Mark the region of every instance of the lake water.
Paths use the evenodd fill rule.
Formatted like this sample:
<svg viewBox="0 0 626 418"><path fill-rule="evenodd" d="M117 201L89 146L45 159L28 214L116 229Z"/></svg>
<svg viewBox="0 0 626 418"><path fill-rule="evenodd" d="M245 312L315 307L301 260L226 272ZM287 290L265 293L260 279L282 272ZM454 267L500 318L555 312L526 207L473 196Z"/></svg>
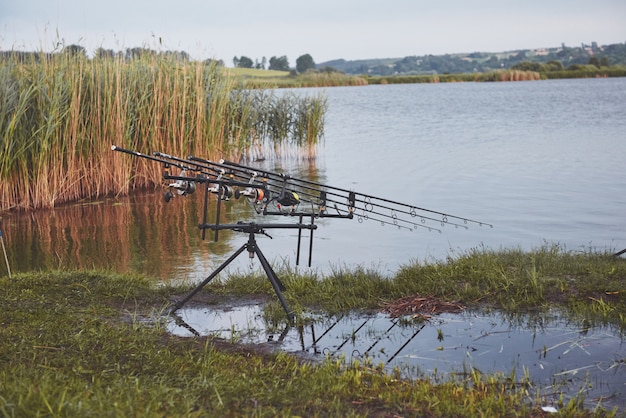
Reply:
<svg viewBox="0 0 626 418"><path fill-rule="evenodd" d="M366 189L425 207L493 223L494 229L472 227L469 231L448 229L442 234L423 233L403 234L371 226L357 229L342 223L343 234L329 232L328 240L343 241L337 248L359 247L351 261L379 260L392 268L410 258L439 258L485 244L488 248L519 247L526 249L539 246L545 241L556 242L572 250L592 247L602 249L626 248L626 163L626 79L598 80L568 80L510 83L466 83L331 89L327 91L330 103L323 167L330 183L342 182L357 190ZM364 234L354 244L350 245L352 233Z"/></svg>
<svg viewBox="0 0 626 418"><path fill-rule="evenodd" d="M322 183L493 224L493 228L470 225L469 230L445 226L440 233L419 229L412 232L371 221L322 219L315 233L312 268L326 272L338 267L360 265L391 273L410 261L440 259L482 246L492 249L516 247L528 249L555 242L569 250L594 249L616 251L626 248L626 78L492 83L468 83L393 85L296 90L300 94L324 94L328 100L324 139L315 162L278 162L272 169L282 169L297 177L310 177ZM160 279L201 280L248 239L243 234L223 233L219 242L201 241L197 227L201 211L201 193L165 204L160 192L79 204L31 214L2 214L2 230L13 271L78 266L142 272ZM258 244L270 262L294 264L296 249L296 232L272 230L272 239L259 235ZM253 212L242 202L233 202L226 212L227 221L250 220ZM232 263L233 268L248 268L248 259Z"/></svg>

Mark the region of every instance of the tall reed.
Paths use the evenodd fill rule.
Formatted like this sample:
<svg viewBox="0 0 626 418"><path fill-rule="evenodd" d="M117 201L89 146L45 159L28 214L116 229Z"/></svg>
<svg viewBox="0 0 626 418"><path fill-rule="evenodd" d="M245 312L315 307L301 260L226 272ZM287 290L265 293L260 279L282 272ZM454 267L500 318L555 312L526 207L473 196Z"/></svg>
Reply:
<svg viewBox="0 0 626 418"><path fill-rule="evenodd" d="M126 194L130 189L153 187L161 181L160 166L145 160L131 158L109 151L112 144L148 153L157 150L183 156L191 154L212 158L219 157L236 158L246 153L255 142L272 141L313 149L323 133L321 127L325 105L322 98L304 99L294 96L283 98L262 92L253 94L238 89L236 83L212 64L180 61L174 58L155 54L129 60L121 56L89 59L82 55L60 53L52 55L33 55L26 60L11 56L0 61L0 136L2 140L0 151L0 210L52 207L61 203L113 194ZM278 112L278 118L269 118L269 108ZM311 108L314 116L300 112L301 108ZM299 118L306 119L307 130L302 130Z"/></svg>

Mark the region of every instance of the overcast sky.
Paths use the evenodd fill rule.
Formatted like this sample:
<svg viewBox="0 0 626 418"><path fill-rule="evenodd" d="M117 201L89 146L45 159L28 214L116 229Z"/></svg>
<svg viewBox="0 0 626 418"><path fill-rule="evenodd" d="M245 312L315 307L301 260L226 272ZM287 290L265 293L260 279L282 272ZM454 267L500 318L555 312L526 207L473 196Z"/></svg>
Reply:
<svg viewBox="0 0 626 418"><path fill-rule="evenodd" d="M118 50L140 46L158 50L185 50L195 59L217 58L232 66L232 57L246 56L254 60L286 55L292 67L300 55L309 53L317 64L340 57L348 60L468 52L498 52L507 50L578 45L595 41L601 44L626 43L626 0L401 0L320 0L312 1L290 0L106 0L0 0L0 50L53 50L56 45L80 44L91 54L97 47Z"/></svg>

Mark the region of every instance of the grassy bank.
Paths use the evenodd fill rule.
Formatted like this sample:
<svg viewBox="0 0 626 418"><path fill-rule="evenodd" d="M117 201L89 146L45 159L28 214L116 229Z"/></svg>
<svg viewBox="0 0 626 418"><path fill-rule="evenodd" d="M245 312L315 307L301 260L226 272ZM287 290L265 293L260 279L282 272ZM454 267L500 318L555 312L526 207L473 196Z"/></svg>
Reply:
<svg viewBox="0 0 626 418"><path fill-rule="evenodd" d="M424 83L467 82L494 82L517 81L528 81L554 79L595 78L622 77L626 77L626 68L620 67L608 67L604 68L600 68L581 70L568 70L543 72L516 70L505 70L482 73L438 74L407 75L387 76L371 76L365 77L367 84L401 84Z"/></svg>
<svg viewBox="0 0 626 418"><path fill-rule="evenodd" d="M271 92L242 90L236 79L225 75L217 66L198 62L179 61L167 56L154 55L127 60L122 57L92 59L70 53L61 53L53 55L10 56L0 59L0 210L52 207L61 203L127 192L131 188L148 188L161 183L161 166L118 155L109 149L112 144L146 153L156 150L174 155L237 159L245 155L251 147L267 145L280 152L287 145L302 149L305 156L310 156L323 133L323 121L326 105L324 97L300 98L295 95L276 95Z"/></svg>
<svg viewBox="0 0 626 418"><path fill-rule="evenodd" d="M236 79L238 83L246 88L293 88L316 87L351 86L367 85L367 83L364 77L360 76L348 75L338 72L307 72L303 74L293 74L287 71L262 70L242 68L226 68L222 70L230 76Z"/></svg>
<svg viewBox="0 0 626 418"><path fill-rule="evenodd" d="M316 306L325 312L336 313L361 309L377 309L384 303L410 295L432 296L451 302L459 302L469 307L489 307L512 313L531 311L541 313L553 308L563 308L572 319L577 319L591 325L614 325L626 333L626 260L605 253L565 251L557 245L549 245L530 252L512 249L496 251L476 249L443 262L417 263L404 266L391 281L375 270L359 269L346 271L338 268L330 277L300 276L288 268L278 274L289 290L287 297L291 308L301 312ZM264 276L231 277L226 283L212 283L208 287L213 292L244 294L252 289L272 296L273 290ZM276 302L276 314L282 315L280 305Z"/></svg>
<svg viewBox="0 0 626 418"><path fill-rule="evenodd" d="M237 68L227 69L228 74L237 79L241 85L251 88L288 88L311 87L351 86L389 84L410 84L460 82L490 82L527 81L553 79L586 78L626 77L626 68L619 66L602 68L592 67L585 69L540 72L536 71L510 69L480 73L426 74L380 76L376 75L348 75L337 72L310 72L303 74L293 75L288 72Z"/></svg>
<svg viewBox="0 0 626 418"><path fill-rule="evenodd" d="M463 382L405 381L371 366L330 360L315 366L283 354L269 354L207 338L177 338L166 333L160 320L170 296L187 288L159 287L144 278L92 272L49 272L0 277L0 416L382 416L395 415L426 416L540 416L541 399L525 381L512 382L507 376L469 374ZM592 305L601 299L606 311L625 312L626 261L601 254L573 254L551 247L529 253L476 251L447 262L407 267L393 279L383 279L375 272L338 270L327 278L299 277L288 271L281 272L291 302L300 309L313 308L343 311L366 307L375 308L385 301L419 292L437 294L445 298L483 305L487 303L515 311L525 308L547 308L549 304L563 305L575 315L620 324L620 314L601 315ZM238 277L210 287L211 291L232 294L269 293L265 280ZM560 405L558 416L606 416L612 413L581 410L579 399Z"/></svg>

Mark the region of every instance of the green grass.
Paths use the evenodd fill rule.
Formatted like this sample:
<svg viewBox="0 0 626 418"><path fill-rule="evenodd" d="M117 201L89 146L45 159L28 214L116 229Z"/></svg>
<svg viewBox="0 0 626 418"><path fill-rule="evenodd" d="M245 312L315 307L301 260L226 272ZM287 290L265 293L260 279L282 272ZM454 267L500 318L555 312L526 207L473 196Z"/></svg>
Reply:
<svg viewBox="0 0 626 418"><path fill-rule="evenodd" d="M261 89L284 88L321 87L366 85L367 83L362 76L348 75L338 72L311 71L301 74L295 74L285 71L266 70L245 68L224 68L222 72L235 80L243 88Z"/></svg>
<svg viewBox="0 0 626 418"><path fill-rule="evenodd" d="M373 365L329 359L319 364L305 363L289 355L266 353L211 338L179 338L166 333L162 316L172 295L189 291L189 286L158 286L144 277L97 272L42 272L0 277L0 416L140 416L144 417L189 416L541 416L542 399L523 377L471 373L460 379L428 378L409 381ZM530 308L546 309L552 302L570 309L572 313L624 324L614 312L625 312L626 261L603 254L566 252L557 247L545 247L532 252L476 250L441 263L410 265L390 279L364 269L339 269L327 277L301 277L286 267L279 274L288 288L287 296L298 308L343 311L378 307L382 302L416 293L435 294L447 299L514 310ZM266 278L258 277L234 277L207 287L208 291L233 295L273 294ZM617 412L582 410L580 398L559 404L559 416L612 416ZM594 308L593 300L603 300Z"/></svg>
<svg viewBox="0 0 626 418"><path fill-rule="evenodd" d="M612 324L626 332L626 260L604 253L589 251L578 252L566 251L557 245L548 245L528 252L517 249L506 249L495 251L478 248L440 262L415 262L402 267L391 280L375 270L360 268L348 270L339 268L325 278L314 275L300 276L287 266L277 273L288 289L286 296L291 308L299 312L316 307L328 313L336 313L361 309L378 309L385 303L410 295L432 296L451 302L459 302L469 307L494 308L513 313L524 311L545 312L553 308L560 308L568 312L570 316L594 324ZM232 277L224 283L209 284L210 291L243 294L246 290L271 295L273 290L264 276L252 275L245 277Z"/></svg>
<svg viewBox="0 0 626 418"><path fill-rule="evenodd" d="M235 77L244 77L267 78L273 78L288 77L290 73L289 71L267 70L256 69L250 68L226 68L226 67L222 69L227 75Z"/></svg>

